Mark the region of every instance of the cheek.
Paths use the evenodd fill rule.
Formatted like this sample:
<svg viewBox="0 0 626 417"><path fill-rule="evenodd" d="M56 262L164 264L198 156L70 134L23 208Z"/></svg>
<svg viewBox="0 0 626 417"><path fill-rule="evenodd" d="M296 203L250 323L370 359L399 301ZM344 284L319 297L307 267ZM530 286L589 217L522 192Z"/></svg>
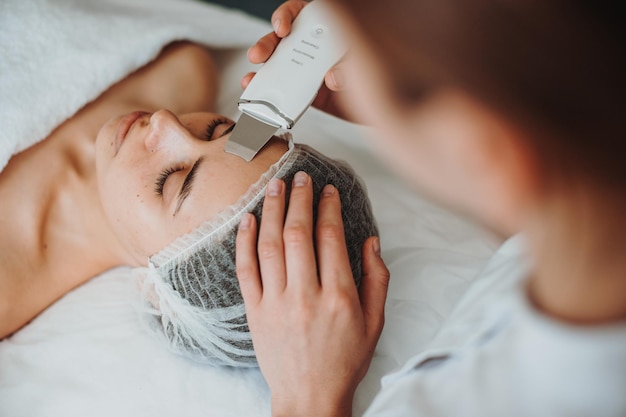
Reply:
<svg viewBox="0 0 626 417"><path fill-rule="evenodd" d="M104 213L114 233L120 242L134 258L143 263L149 256L168 243L161 216L161 211L148 178L136 169L120 167L115 160L107 169L99 173L98 182L100 196Z"/></svg>
<svg viewBox="0 0 626 417"><path fill-rule="evenodd" d="M402 106L392 98L382 89L383 83L371 66L369 71L357 71L354 80L365 87L350 92L350 105L367 124L377 127L373 142L377 152L395 172L410 184L439 200L455 206L466 206L476 193L476 184L472 182L473 173L481 167L472 144L481 133L463 109L458 106L448 93L442 93L412 107ZM367 79L368 73L373 78Z"/></svg>
<svg viewBox="0 0 626 417"><path fill-rule="evenodd" d="M386 84L379 65L367 48L356 46L354 52L345 63L347 71L350 75L349 83L343 105L353 114L355 119L375 128L374 143L377 152L405 177L410 176L410 168L414 162L422 153L419 148L422 144L417 140L418 136L412 129L412 114L408 115L406 110L396 103L385 88Z"/></svg>
<svg viewBox="0 0 626 417"><path fill-rule="evenodd" d="M396 115L390 109L391 103L384 88L383 80L376 60L372 58L367 49L357 46L354 51L345 62L345 72L350 75L347 81L346 93L340 96L343 100L343 104L349 114L355 119L369 126L384 129L395 123Z"/></svg>
<svg viewBox="0 0 626 417"><path fill-rule="evenodd" d="M372 140L375 151L396 173L413 184L421 188L423 182L427 182L432 170L432 159L427 156L432 150L428 149L428 143L424 139L423 135L413 129L414 122L411 115L406 115L406 109L399 108L384 89L383 79L374 60L370 59L367 51L362 49L355 52L346 63L347 69L351 75L349 88L345 97L344 105L353 113L355 119L375 128Z"/></svg>
<svg viewBox="0 0 626 417"><path fill-rule="evenodd" d="M382 131L377 129L373 140L375 151L394 172L414 188L422 191L438 199L444 198L454 192L450 191L455 188L451 179L453 171L442 169L446 166L453 166L452 161L445 153L441 143L436 143L433 137L422 136L414 130L407 128L400 124L396 124L394 128Z"/></svg>

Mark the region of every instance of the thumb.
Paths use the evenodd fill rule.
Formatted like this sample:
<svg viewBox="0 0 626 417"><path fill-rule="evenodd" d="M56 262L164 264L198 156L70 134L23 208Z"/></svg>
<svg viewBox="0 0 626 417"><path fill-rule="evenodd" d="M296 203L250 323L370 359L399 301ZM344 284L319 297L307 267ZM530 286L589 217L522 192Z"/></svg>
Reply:
<svg viewBox="0 0 626 417"><path fill-rule="evenodd" d="M345 76L345 72L341 64L337 64L326 73L325 78L325 83L328 88L332 91L340 91L344 89L346 83Z"/></svg>
<svg viewBox="0 0 626 417"><path fill-rule="evenodd" d="M378 237L370 237L364 245L362 258L363 262L363 274L359 292L362 310L368 336L377 339L380 335L384 322L384 309L390 275L389 271L380 256L380 245Z"/></svg>

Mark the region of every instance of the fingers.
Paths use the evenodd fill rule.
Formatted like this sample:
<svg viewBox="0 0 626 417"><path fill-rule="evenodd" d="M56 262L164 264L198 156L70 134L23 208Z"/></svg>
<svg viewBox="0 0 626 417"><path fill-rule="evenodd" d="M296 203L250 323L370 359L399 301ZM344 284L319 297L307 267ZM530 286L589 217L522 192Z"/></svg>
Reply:
<svg viewBox="0 0 626 417"><path fill-rule="evenodd" d="M368 335L376 340L380 335L384 322L384 308L390 275L380 255L380 246L378 237L370 237L366 242L363 248L363 274L360 289L360 296L364 319L366 324Z"/></svg>
<svg viewBox="0 0 626 417"><path fill-rule="evenodd" d="M292 289L307 292L319 288L313 237L312 203L313 199L311 178L305 172L297 172L294 178L283 235L285 250L286 269L289 279L287 286Z"/></svg>
<svg viewBox="0 0 626 417"><path fill-rule="evenodd" d="M245 213L242 217L236 239L236 271L245 305L255 305L260 301L262 293L261 281L258 268L256 242L256 222L254 216L249 213Z"/></svg>
<svg viewBox="0 0 626 417"><path fill-rule="evenodd" d="M349 259L346 246L341 210L341 202L338 192L335 187L331 185L324 186L320 200L316 230L316 237L318 261L321 283L323 287L355 288Z"/></svg>
<svg viewBox="0 0 626 417"><path fill-rule="evenodd" d="M284 3L276 9L272 16L271 20L274 31L264 36L254 45L248 51L248 58L251 63L256 64L260 64L266 62L273 53L281 39L285 37L290 33L293 21L300 12L309 2L302 0L291 0ZM346 82L345 71L340 63L328 71L325 77L324 87L331 92L341 91L345 88ZM335 100L330 100L327 98L321 99L318 97L315 106L339 117L343 117L342 112L333 109ZM246 88L254 76L254 73L250 73L241 79L242 88ZM329 97L333 95L325 94Z"/></svg>
<svg viewBox="0 0 626 417"><path fill-rule="evenodd" d="M274 12L271 19L274 30L263 37L253 46L248 51L248 58L252 64L259 64L265 62L271 55L281 39L289 34L292 26L292 22L301 10L306 6L307 2L299 0L292 0L284 3Z"/></svg>
<svg viewBox="0 0 626 417"><path fill-rule="evenodd" d="M247 301L256 302L265 294L280 294L287 288L306 293L320 289L320 285L336 289L354 291L353 277L346 246L339 194L334 186L328 185L324 188L320 201L316 228L317 258L313 239L312 180L305 172L300 172L294 177L288 211L285 219L285 185L281 180L273 179L268 185L262 214L263 218L258 235L258 241L255 254L256 223L244 215L237 238L237 272ZM368 281L361 295L364 315L370 314L373 328L378 328L377 322L386 294L388 272L384 264L373 248L377 240L370 239L365 246L363 258L364 281ZM384 291L376 290L382 286Z"/></svg>
<svg viewBox="0 0 626 417"><path fill-rule="evenodd" d="M257 43L251 47L248 51L247 55L250 62L254 64L259 64L265 62L271 56L279 42L280 38L274 32L270 32L257 41Z"/></svg>
<svg viewBox="0 0 626 417"><path fill-rule="evenodd" d="M330 106L330 101L333 92L337 92L343 90L345 86L344 72L341 66L335 66L325 74L325 81L318 95L313 103L314 106L323 110ZM269 57L273 51L273 48L265 58L265 52L254 51L251 48L248 53L249 59L253 60L250 55L254 55L255 59L262 59L261 63L269 58ZM255 75L255 72L248 72L241 80L241 85L244 90Z"/></svg>
<svg viewBox="0 0 626 417"><path fill-rule="evenodd" d="M302 0L291 0L285 2L274 11L271 18L272 25L276 34L281 38L287 36L290 32L293 21L300 12L307 4L307 2Z"/></svg>
<svg viewBox="0 0 626 417"><path fill-rule="evenodd" d="M264 293L276 294L284 290L286 283L286 274L282 231L283 231L285 204L285 185L283 181L278 179L272 179L267 186L266 191L265 200L263 205L262 218L258 240L258 257Z"/></svg>
<svg viewBox="0 0 626 417"><path fill-rule="evenodd" d="M256 74L253 72L248 72L243 78L242 76L241 85L243 89L247 88L248 85L254 76Z"/></svg>
<svg viewBox="0 0 626 417"><path fill-rule="evenodd" d="M352 87L350 84L350 80L348 76L350 67L349 59L353 59L348 51L341 59L341 60L332 67L325 75L324 83L330 91L336 92L348 90Z"/></svg>
<svg viewBox="0 0 626 417"><path fill-rule="evenodd" d="M339 91L343 90L346 84L345 74L345 70L340 63L331 68L325 75L325 85L332 91Z"/></svg>
<svg viewBox="0 0 626 417"><path fill-rule="evenodd" d="M248 51L248 58L251 63L258 64L265 62L271 55L274 51L280 40L289 34L292 26L292 22L305 5L306 6L307 2L299 0L292 0L284 3L274 12L271 19L274 30L263 37L252 47Z"/></svg>

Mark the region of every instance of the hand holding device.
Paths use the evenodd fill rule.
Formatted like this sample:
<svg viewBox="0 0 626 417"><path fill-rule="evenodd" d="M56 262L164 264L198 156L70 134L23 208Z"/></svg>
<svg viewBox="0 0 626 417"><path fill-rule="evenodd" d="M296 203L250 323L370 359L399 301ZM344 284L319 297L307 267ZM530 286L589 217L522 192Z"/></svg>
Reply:
<svg viewBox="0 0 626 417"><path fill-rule="evenodd" d="M248 85L239 100L239 108L243 113L234 130L225 148L227 152L237 154L249 162L278 128L290 129L312 103L317 94L327 72L345 53L346 47L340 33L338 23L323 1L317 0L304 7L292 24L291 32L280 42L271 56Z"/></svg>

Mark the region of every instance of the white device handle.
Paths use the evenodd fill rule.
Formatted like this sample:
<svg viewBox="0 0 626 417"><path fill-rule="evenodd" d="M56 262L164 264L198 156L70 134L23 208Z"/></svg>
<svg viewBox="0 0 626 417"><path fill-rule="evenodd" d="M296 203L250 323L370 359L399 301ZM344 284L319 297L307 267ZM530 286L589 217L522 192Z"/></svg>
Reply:
<svg viewBox="0 0 626 417"><path fill-rule="evenodd" d="M346 51L346 46L339 31L337 20L322 0L316 0L305 6L293 22L291 32L288 36L281 40L273 54L259 70L241 96L238 104L241 111L265 123L286 129L291 128L313 101L322 84L326 72L337 63Z"/></svg>

